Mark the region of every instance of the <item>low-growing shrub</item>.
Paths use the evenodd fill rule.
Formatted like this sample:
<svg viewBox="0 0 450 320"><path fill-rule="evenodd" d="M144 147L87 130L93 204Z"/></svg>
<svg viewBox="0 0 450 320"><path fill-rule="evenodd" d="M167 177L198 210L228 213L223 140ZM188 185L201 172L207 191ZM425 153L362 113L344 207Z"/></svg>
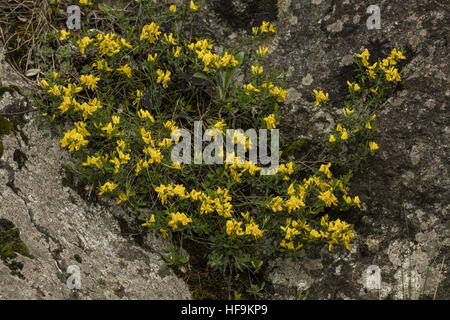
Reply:
<svg viewBox="0 0 450 320"><path fill-rule="evenodd" d="M250 31L255 45L249 50L219 50L211 40L193 37L189 27L202 6L191 1L181 7L156 5L151 1L137 1L128 8L129 12L107 30L97 30L95 21L88 23L78 35L63 29L47 36L42 47L44 51L57 50L56 69L50 70L40 82L42 89L36 100L43 115L52 123L66 128L59 143L74 156L70 167L84 184L93 186L99 196L113 199L117 205L130 207L142 220L142 226L176 241L178 247L189 241L202 247L210 268L219 271L229 280L237 273L257 274L271 258L283 255L293 255L296 251L315 243L324 243L330 251L340 245L350 250L355 235L353 226L338 218L336 214L361 206L361 200L349 190L351 172L335 177L332 162L320 163L312 170L302 168L294 161L287 161L281 153L282 163L269 175L260 173L264 168L259 163L237 158L236 153L226 153L220 147L214 156L231 160L224 164L182 164L171 160L172 149L184 141L175 137L180 128L190 132L194 130L194 121L202 121L204 129L213 128L222 133L228 128L274 130L284 122L279 111L288 94L280 82L281 76L265 67L269 49L258 44L261 39L273 36L276 32L275 25L265 21ZM402 52L394 49L388 58L370 65L368 50L356 56L355 62L359 71L353 82L348 82L349 96L343 108L334 108L328 101L329 95L319 90L314 90L316 105L334 116L338 124L332 132L324 133L323 146L338 164L368 156L379 148L373 138L376 118L374 112L386 98L386 91L401 79L395 65L404 57ZM247 155L257 144L242 133L234 133L233 143L244 149ZM95 10L113 17L115 12L113 8L81 0L86 5L83 10ZM183 257L178 256L172 264L186 263Z"/></svg>

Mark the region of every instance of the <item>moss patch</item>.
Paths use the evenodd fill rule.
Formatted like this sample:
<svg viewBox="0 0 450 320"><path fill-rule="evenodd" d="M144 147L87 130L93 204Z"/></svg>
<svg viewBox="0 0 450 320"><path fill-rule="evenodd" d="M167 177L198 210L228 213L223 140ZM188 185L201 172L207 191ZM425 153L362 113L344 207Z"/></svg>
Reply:
<svg viewBox="0 0 450 320"><path fill-rule="evenodd" d="M9 121L5 118L0 116L0 157L2 157L4 152L4 148L1 137L3 136L1 135L6 135L12 133L14 129L14 125Z"/></svg>
<svg viewBox="0 0 450 320"><path fill-rule="evenodd" d="M17 257L17 253L22 255L33 259L34 257L30 252L28 248L25 244L20 237L20 232L18 228L10 221L6 219L0 219L0 259L13 259Z"/></svg>
<svg viewBox="0 0 450 320"><path fill-rule="evenodd" d="M21 92L20 88L14 85L10 85L8 86L0 86L0 97L2 97L4 93L9 92L11 94L15 93L13 92L21 93Z"/></svg>
<svg viewBox="0 0 450 320"><path fill-rule="evenodd" d="M12 133L14 129L14 125L4 117L0 116L0 135L6 135Z"/></svg>

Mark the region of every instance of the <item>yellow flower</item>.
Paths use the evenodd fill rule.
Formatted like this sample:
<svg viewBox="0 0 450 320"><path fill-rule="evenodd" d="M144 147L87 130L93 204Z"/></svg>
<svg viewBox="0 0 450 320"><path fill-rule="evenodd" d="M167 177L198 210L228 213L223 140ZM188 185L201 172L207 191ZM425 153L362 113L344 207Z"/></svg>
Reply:
<svg viewBox="0 0 450 320"><path fill-rule="evenodd" d="M142 119L146 118L150 120L152 122L156 121L155 120L153 116L152 116L148 110L139 109L137 113L138 117Z"/></svg>
<svg viewBox="0 0 450 320"><path fill-rule="evenodd" d="M234 67L236 67L239 63L239 61L232 55L225 51L221 58L219 60L215 62L215 66L219 68L220 67L226 67L230 65L230 64Z"/></svg>
<svg viewBox="0 0 450 320"><path fill-rule="evenodd" d="M159 69L158 68L157 73L158 76L156 81L158 84L161 83L163 84L163 88L168 88L168 83L171 79L171 72L168 70L164 72L163 70Z"/></svg>
<svg viewBox="0 0 450 320"><path fill-rule="evenodd" d="M120 160L116 157L112 158L114 159L109 160L110 163L114 164L114 173L118 173L120 171L120 167L121 165Z"/></svg>
<svg viewBox="0 0 450 320"><path fill-rule="evenodd" d="M386 80L391 82L392 81L401 81L401 77L398 73L398 69L394 68L396 67L392 67L390 68L385 70Z"/></svg>
<svg viewBox="0 0 450 320"><path fill-rule="evenodd" d="M49 83L45 80L44 79L40 81L40 84L42 88L46 88L49 87Z"/></svg>
<svg viewBox="0 0 450 320"><path fill-rule="evenodd" d="M337 140L336 139L334 135L330 135L329 140L327 140L331 143L333 143Z"/></svg>
<svg viewBox="0 0 450 320"><path fill-rule="evenodd" d="M49 89L48 92L49 93L53 94L55 96L60 96L61 94L60 88L56 85L55 85Z"/></svg>
<svg viewBox="0 0 450 320"><path fill-rule="evenodd" d="M276 31L276 27L275 29L274 25L269 22L265 21L264 20L259 28L259 30L263 33L270 33L268 32L275 33Z"/></svg>
<svg viewBox="0 0 450 320"><path fill-rule="evenodd" d="M286 101L287 94L287 90L285 90L279 87L276 86L270 89L269 88L269 92L275 97L276 97L278 102L282 102Z"/></svg>
<svg viewBox="0 0 450 320"><path fill-rule="evenodd" d="M164 124L164 127L170 130L171 132L178 129L177 125L176 127L176 122L172 120L168 121L167 120Z"/></svg>
<svg viewBox="0 0 450 320"><path fill-rule="evenodd" d="M258 225L253 221L251 221L251 223L245 225L245 229L244 233L247 235L253 236L256 239L261 238L263 235L264 231L260 229ZM248 216L248 211L247 213L247 218Z"/></svg>
<svg viewBox="0 0 450 320"><path fill-rule="evenodd" d="M102 127L101 130L106 132L106 135L109 140L112 136L112 134L115 128L114 127L112 123L110 121L109 123Z"/></svg>
<svg viewBox="0 0 450 320"><path fill-rule="evenodd" d="M283 174L289 175L293 173L294 173L294 164L293 162L289 162L286 164L281 164L278 168L278 173Z"/></svg>
<svg viewBox="0 0 450 320"><path fill-rule="evenodd" d="M59 40L62 41L66 40L67 39L67 35L68 36L71 34L70 31L67 31L64 29L60 31L60 35L61 33Z"/></svg>
<svg viewBox="0 0 450 320"><path fill-rule="evenodd" d="M365 128L370 130L374 128L372 127L370 122L371 121L369 121L365 124Z"/></svg>
<svg viewBox="0 0 450 320"><path fill-rule="evenodd" d="M405 57L403 53L401 50L396 50L398 49L394 48L391 53L391 56L397 59L403 60L406 59L406 55Z"/></svg>
<svg viewBox="0 0 450 320"><path fill-rule="evenodd" d="M369 49L365 49L361 54L356 54L356 57L360 58L364 66L367 67L368 65L368 59L370 58L370 54L368 50Z"/></svg>
<svg viewBox="0 0 450 320"><path fill-rule="evenodd" d="M75 110L78 110L83 111L83 116L85 120L90 116L92 116L94 112L98 111L97 110L102 108L100 101L96 98L93 99L88 101L87 103L85 102L82 104L77 103L75 99L72 100L73 104L75 104Z"/></svg>
<svg viewBox="0 0 450 320"><path fill-rule="evenodd" d="M211 127L214 129L218 130L223 133L224 133L223 128L227 126L226 125L225 120L222 120L217 122Z"/></svg>
<svg viewBox="0 0 450 320"><path fill-rule="evenodd" d="M152 62L155 61L158 55L156 52L154 55L148 54L147 60L148 62Z"/></svg>
<svg viewBox="0 0 450 320"><path fill-rule="evenodd" d="M169 6L169 11L173 13L174 13L178 10L177 9L176 5L173 4Z"/></svg>
<svg viewBox="0 0 450 320"><path fill-rule="evenodd" d="M244 85L244 87L246 90L246 94L249 95L251 91L258 93L260 92L260 90L256 88L253 84L249 83L250 84Z"/></svg>
<svg viewBox="0 0 450 320"><path fill-rule="evenodd" d="M112 123L116 125L118 125L120 122L120 116L112 116Z"/></svg>
<svg viewBox="0 0 450 320"><path fill-rule="evenodd" d="M175 212L177 213L170 213L171 220L168 222L168 226L172 227L173 230L175 230L179 227L179 223L180 224L184 226L192 222L192 219L188 217L187 217L185 213Z"/></svg>
<svg viewBox="0 0 450 320"><path fill-rule="evenodd" d="M116 201L117 206L118 205L129 200L129 199L128 195L122 192L123 193L120 193L118 197L120 198Z"/></svg>
<svg viewBox="0 0 450 320"><path fill-rule="evenodd" d="M82 75L80 78L80 82L85 85L91 90L93 91L98 88L98 83L100 80L100 78L99 78L94 75Z"/></svg>
<svg viewBox="0 0 450 320"><path fill-rule="evenodd" d="M91 65L97 68L99 70L112 71L112 69L108 66L108 62L104 59L101 59L97 60Z"/></svg>
<svg viewBox="0 0 450 320"><path fill-rule="evenodd" d="M179 57L182 51L182 47L179 46L175 48L172 48L172 53L174 57Z"/></svg>
<svg viewBox="0 0 450 320"><path fill-rule="evenodd" d="M66 148L64 147L69 147L69 152L76 151L80 149L82 147L88 144L89 141L84 139L84 137L77 129L73 129L71 130L66 132L60 142L61 147Z"/></svg>
<svg viewBox="0 0 450 320"><path fill-rule="evenodd" d="M95 166L100 169L103 167L103 162L101 158L102 157L95 157L88 156L85 162L81 164L83 165L81 166Z"/></svg>
<svg viewBox="0 0 450 320"><path fill-rule="evenodd" d="M162 161L163 157L160 150L149 146L149 147L144 148L143 151L146 155L150 157L150 158L148 161L149 164L158 163L159 163Z"/></svg>
<svg viewBox="0 0 450 320"><path fill-rule="evenodd" d="M128 64L125 65L120 67L116 69L118 71L122 73L128 77L129 78L133 77L132 76L132 70L129 66Z"/></svg>
<svg viewBox="0 0 450 320"><path fill-rule="evenodd" d="M361 207L361 202L359 197L357 196L355 196L353 200L353 203L357 205L359 207Z"/></svg>
<svg viewBox="0 0 450 320"><path fill-rule="evenodd" d="M360 90L361 89L359 85L356 82L354 83L347 81L347 84L349 88L349 90L356 92Z"/></svg>
<svg viewBox="0 0 450 320"><path fill-rule="evenodd" d="M332 177L332 174L330 170L328 169L331 167L331 163L327 163L329 164L322 164L320 167L319 172L323 172L327 177L329 179L333 178Z"/></svg>
<svg viewBox="0 0 450 320"><path fill-rule="evenodd" d="M182 168L180 163L173 163L171 167L177 169L177 170L181 170Z"/></svg>
<svg viewBox="0 0 450 320"><path fill-rule="evenodd" d="M322 90L318 90L314 89L313 92L315 96L316 102L315 100L315 105L318 106L323 102L328 100L329 98L329 94L327 93L325 94Z"/></svg>
<svg viewBox="0 0 450 320"><path fill-rule="evenodd" d="M299 198L296 196L292 195L289 199L284 202L285 206L288 210L289 214L290 213L293 211L295 211L304 207L305 207L305 203Z"/></svg>
<svg viewBox="0 0 450 320"><path fill-rule="evenodd" d="M108 181L98 189L100 189L99 195L102 195L106 193L107 192L111 192L115 190L118 186L117 184L113 183Z"/></svg>
<svg viewBox="0 0 450 320"><path fill-rule="evenodd" d="M143 94L141 90L136 90L136 98L132 103L132 105L136 105L139 104L143 96Z"/></svg>
<svg viewBox="0 0 450 320"><path fill-rule="evenodd" d="M154 22L144 26L140 36L140 40L143 41L143 40L147 40L152 44L156 42L159 38L159 34L160 36L161 32L159 29L159 25Z"/></svg>
<svg viewBox="0 0 450 320"><path fill-rule="evenodd" d="M167 44L170 44L176 46L177 44L177 40L173 38L173 34L171 33L169 34L164 34L164 39Z"/></svg>
<svg viewBox="0 0 450 320"><path fill-rule="evenodd" d="M104 35L100 33L97 36L97 40L99 41L98 45L101 55L106 55L110 57L120 52L122 46L131 47L131 45L127 43L124 39L120 39L120 41L118 41L117 36L113 33L109 33L105 35Z"/></svg>
<svg viewBox="0 0 450 320"><path fill-rule="evenodd" d="M344 114L346 115L350 115L354 113L355 111L355 109L350 109L346 107L345 109L344 107Z"/></svg>
<svg viewBox="0 0 450 320"><path fill-rule="evenodd" d="M268 130L272 130L272 129L276 128L276 121L275 116L274 114L270 114L270 115L262 119L265 121L266 126Z"/></svg>
<svg viewBox="0 0 450 320"><path fill-rule="evenodd" d="M150 218L146 219L146 222L140 225L143 227L147 227L151 225L151 224L156 222L156 219L154 214L152 214Z"/></svg>
<svg viewBox="0 0 450 320"><path fill-rule="evenodd" d="M379 147L377 143L372 141L370 142L369 143L369 147L371 151L375 151L379 149Z"/></svg>
<svg viewBox="0 0 450 320"><path fill-rule="evenodd" d="M196 11L200 8L193 2L195 1L191 0L190 3L190 8L192 11Z"/></svg>
<svg viewBox="0 0 450 320"><path fill-rule="evenodd" d="M143 128L140 128L140 134L143 141L148 145L154 146L155 143L154 142L151 136L151 133L145 130L147 129Z"/></svg>
<svg viewBox="0 0 450 320"><path fill-rule="evenodd" d="M94 41L94 40L86 36L81 39L77 41L77 44L79 48L80 53L83 54L85 53L85 50L87 46Z"/></svg>
<svg viewBox="0 0 450 320"><path fill-rule="evenodd" d="M279 196L276 197L272 199L272 203L271 208L273 212L278 212L283 211L283 199Z"/></svg>
<svg viewBox="0 0 450 320"><path fill-rule="evenodd" d="M263 74L264 71L263 66L251 66L252 74L256 75L260 75Z"/></svg>
<svg viewBox="0 0 450 320"><path fill-rule="evenodd" d="M345 128L342 130L341 139L343 140L347 140L348 138L348 133L346 129Z"/></svg>
<svg viewBox="0 0 450 320"><path fill-rule="evenodd" d="M87 0L79 0L79 3L83 5L85 5L92 6L93 4L91 1Z"/></svg>
<svg viewBox="0 0 450 320"><path fill-rule="evenodd" d="M227 235L231 236L233 235L242 236L245 234L243 229L242 228L242 222L239 222L233 219L231 220L227 220L226 225L226 231Z"/></svg>
<svg viewBox="0 0 450 320"><path fill-rule="evenodd" d="M260 46L256 52L258 55L263 56L267 54L269 50L269 48L268 47L264 47Z"/></svg>
<svg viewBox="0 0 450 320"><path fill-rule="evenodd" d="M323 201L327 207L331 207L333 205L337 205L338 201L338 200L335 196L331 191L332 190L329 190L325 192L321 192L317 199L319 199Z"/></svg>
<svg viewBox="0 0 450 320"><path fill-rule="evenodd" d="M168 237L168 233L167 230L166 230L162 228L159 230L163 237L163 238L167 238Z"/></svg>

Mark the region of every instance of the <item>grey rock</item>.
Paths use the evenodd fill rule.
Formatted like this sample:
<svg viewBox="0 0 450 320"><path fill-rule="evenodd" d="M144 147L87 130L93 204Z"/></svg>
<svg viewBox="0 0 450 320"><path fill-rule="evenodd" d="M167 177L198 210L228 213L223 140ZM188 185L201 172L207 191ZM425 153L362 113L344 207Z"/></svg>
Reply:
<svg viewBox="0 0 450 320"><path fill-rule="evenodd" d="M35 121L31 120L21 127L22 134L17 133L2 137L5 151L0 161L0 219L11 221L20 231L20 237L34 257L33 259L19 255L13 262L23 266L15 275L5 262L0 259L0 299L190 299L190 293L185 283L174 275L166 266L160 255L168 251L168 244L155 236L144 237L144 246L140 246L123 236L117 217L127 215L120 208L104 205L87 203L71 188L64 186L64 165L69 159L67 152L61 149L57 137L52 136L48 130L39 127ZM16 93L11 94L7 92L0 98L0 112L19 111L27 110L27 99ZM0 81L4 84L14 79L14 84L23 88L27 86L2 60L0 64L1 74ZM81 286L80 290L72 290L67 286L69 265L80 267Z"/></svg>

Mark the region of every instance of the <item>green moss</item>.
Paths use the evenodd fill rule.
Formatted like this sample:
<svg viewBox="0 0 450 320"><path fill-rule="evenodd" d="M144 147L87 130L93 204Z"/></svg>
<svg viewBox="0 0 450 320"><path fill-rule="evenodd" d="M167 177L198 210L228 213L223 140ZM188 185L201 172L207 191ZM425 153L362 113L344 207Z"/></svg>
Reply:
<svg viewBox="0 0 450 320"><path fill-rule="evenodd" d="M12 133L14 129L14 125L4 117L0 116L0 135L6 135Z"/></svg>
<svg viewBox="0 0 450 320"><path fill-rule="evenodd" d="M10 85L8 86L0 86L0 97L3 96L4 93L9 92L11 94L15 92L21 93L20 88L14 85Z"/></svg>
<svg viewBox="0 0 450 320"><path fill-rule="evenodd" d="M13 259L17 257L17 253L22 255L33 259L34 257L30 252L28 248L25 244L20 237L20 232L18 228L10 221L6 219L0 219L0 258L5 259Z"/></svg>

